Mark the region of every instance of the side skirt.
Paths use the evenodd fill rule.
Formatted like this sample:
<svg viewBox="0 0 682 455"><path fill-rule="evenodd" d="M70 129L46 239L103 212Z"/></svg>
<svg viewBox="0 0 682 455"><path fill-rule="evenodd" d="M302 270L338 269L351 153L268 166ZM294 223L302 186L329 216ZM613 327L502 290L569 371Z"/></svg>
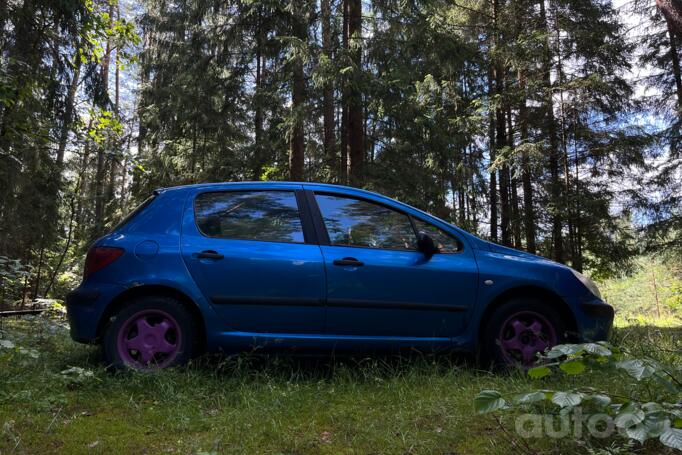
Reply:
<svg viewBox="0 0 682 455"><path fill-rule="evenodd" d="M237 351L259 349L280 349L364 351L373 350L388 350L412 348L427 351L433 351L453 349L460 350L469 350L461 338L431 337L402 337L313 334L293 334L229 331L215 334L208 343L216 350L231 351Z"/></svg>

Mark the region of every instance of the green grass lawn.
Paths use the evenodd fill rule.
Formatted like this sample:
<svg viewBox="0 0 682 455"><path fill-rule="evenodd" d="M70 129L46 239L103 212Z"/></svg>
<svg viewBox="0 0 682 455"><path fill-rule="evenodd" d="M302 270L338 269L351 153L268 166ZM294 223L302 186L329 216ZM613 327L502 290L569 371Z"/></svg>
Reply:
<svg viewBox="0 0 682 455"><path fill-rule="evenodd" d="M493 415L476 415L471 400L482 389L492 388L505 392L520 392L536 388L568 388L584 384L618 393L633 387L628 378L593 373L575 378L557 376L534 381L520 372L497 374L481 371L452 355L357 358L353 359L306 359L283 356L244 355L230 358L220 357L202 358L187 367L149 375L128 372L115 374L105 371L97 348L72 343L65 328L42 317L3 321L0 339L11 340L15 347L0 349L0 453L274 453L291 454L318 453L429 453L452 454L479 453L528 453L528 449L543 453L563 453L608 445L614 441L522 440L514 433L514 412L500 414L501 426ZM613 341L668 363L681 364L682 327L633 326L617 329ZM650 442L642 449L647 453L660 453L661 446ZM84 372L61 373L71 367L83 368ZM641 392L656 395L656 389Z"/></svg>

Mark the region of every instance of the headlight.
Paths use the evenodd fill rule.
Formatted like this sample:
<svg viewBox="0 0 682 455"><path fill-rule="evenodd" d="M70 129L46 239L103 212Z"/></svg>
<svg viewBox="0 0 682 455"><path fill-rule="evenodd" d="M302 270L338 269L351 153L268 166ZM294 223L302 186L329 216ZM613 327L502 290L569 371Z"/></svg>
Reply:
<svg viewBox="0 0 682 455"><path fill-rule="evenodd" d="M601 294L596 284L589 278L585 276L579 272L575 270L571 269L572 272L577 279L595 296L601 299Z"/></svg>

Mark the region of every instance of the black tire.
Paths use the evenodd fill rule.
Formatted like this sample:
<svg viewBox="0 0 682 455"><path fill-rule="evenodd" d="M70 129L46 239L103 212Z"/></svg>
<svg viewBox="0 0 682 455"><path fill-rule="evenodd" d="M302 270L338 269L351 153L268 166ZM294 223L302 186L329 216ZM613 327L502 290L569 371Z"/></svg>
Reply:
<svg viewBox="0 0 682 455"><path fill-rule="evenodd" d="M172 298L164 296L147 296L132 300L112 316L104 331L102 343L105 360L110 367L114 369L130 368L140 370L152 370L187 364L189 360L199 354L200 344L199 338L201 331L198 322L186 307L180 302ZM126 345L135 340L136 336L130 337L130 333L135 333L135 323L142 319L146 321L151 330L156 330L155 335L159 334L158 330L163 332L163 338L168 344L163 341L153 341L152 343L162 343L173 348L172 353L159 352L153 354L152 360L142 361L141 352L130 348ZM165 322L170 324L161 329L157 329ZM155 352L152 346L147 353Z"/></svg>
<svg viewBox="0 0 682 455"><path fill-rule="evenodd" d="M511 367L518 366L527 368L531 365L523 362L521 351L502 349L503 326L515 316L537 314L547 322L553 329L555 336L553 341L545 334L538 336L538 346L548 345L548 347L566 342L567 338L567 327L557 311L550 304L537 299L527 298L516 298L507 302L495 310L491 317L483 323L479 353L479 358L485 367ZM519 359L509 358L518 355Z"/></svg>

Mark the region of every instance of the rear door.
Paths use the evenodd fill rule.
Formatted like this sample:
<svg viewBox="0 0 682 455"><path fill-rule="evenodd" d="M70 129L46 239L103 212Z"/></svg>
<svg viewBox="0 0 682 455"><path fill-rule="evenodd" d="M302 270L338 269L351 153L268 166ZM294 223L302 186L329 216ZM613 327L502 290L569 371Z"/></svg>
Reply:
<svg viewBox="0 0 682 455"><path fill-rule="evenodd" d="M299 185L265 190L255 190L249 187L224 190L199 191L192 197L184 218L181 249L185 263L198 286L223 320L227 330L263 333L322 333L324 325L325 274L322 255L309 225L309 217Z"/></svg>
<svg viewBox="0 0 682 455"><path fill-rule="evenodd" d="M314 195L313 214L323 231L319 234L327 275L327 333L342 335L406 337L454 337L464 329L467 315L475 303L478 271L472 252L463 248L458 240L432 224L410 216L406 213L378 202L336 193L321 192ZM427 231L439 247L441 251L429 258L416 249L416 234L420 230Z"/></svg>

